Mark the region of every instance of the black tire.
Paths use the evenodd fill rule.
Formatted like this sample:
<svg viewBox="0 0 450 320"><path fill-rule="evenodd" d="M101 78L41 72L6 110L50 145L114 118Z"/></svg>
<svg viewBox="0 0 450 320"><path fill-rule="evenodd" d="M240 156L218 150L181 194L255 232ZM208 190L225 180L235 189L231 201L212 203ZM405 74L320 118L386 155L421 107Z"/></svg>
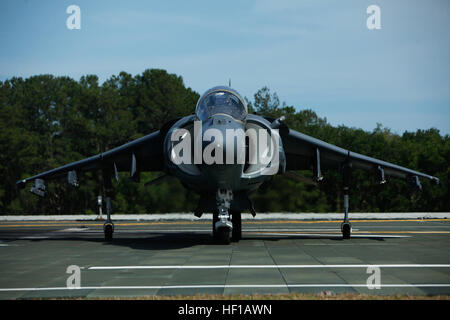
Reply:
<svg viewBox="0 0 450 320"><path fill-rule="evenodd" d="M212 227L212 235L215 240L216 238L217 240L218 236L215 226L216 222L220 221L219 220L218 217L218 212L216 211L213 212Z"/></svg>
<svg viewBox="0 0 450 320"><path fill-rule="evenodd" d="M231 241L231 232L230 228L224 227L222 227L217 230L217 237L220 242L220 243L229 245Z"/></svg>
<svg viewBox="0 0 450 320"><path fill-rule="evenodd" d="M350 239L351 235L351 224L349 223L343 223L341 228L342 230L343 239Z"/></svg>
<svg viewBox="0 0 450 320"><path fill-rule="evenodd" d="M104 229L104 233L105 241L109 242L112 241L113 237L113 225L111 224L105 224Z"/></svg>
<svg viewBox="0 0 450 320"><path fill-rule="evenodd" d="M242 221L241 212L233 212L232 215L232 222L233 226L232 233L232 241L238 242L237 241L241 240L242 236Z"/></svg>

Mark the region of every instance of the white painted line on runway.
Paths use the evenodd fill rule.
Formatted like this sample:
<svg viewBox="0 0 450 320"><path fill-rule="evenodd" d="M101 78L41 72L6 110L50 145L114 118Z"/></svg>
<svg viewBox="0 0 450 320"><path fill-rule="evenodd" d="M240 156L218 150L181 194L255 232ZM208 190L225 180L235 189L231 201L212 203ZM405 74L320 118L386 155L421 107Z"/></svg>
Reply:
<svg viewBox="0 0 450 320"><path fill-rule="evenodd" d="M85 228L81 227L82 228L78 227L79 228L75 227L77 228L69 228L55 231L58 232L79 232L88 231L89 229L90 228L84 227Z"/></svg>
<svg viewBox="0 0 450 320"><path fill-rule="evenodd" d="M154 289L200 289L217 288L221 289L232 288L311 288L320 287L318 288L329 287L368 287L368 284L277 284L273 285L265 284L247 284L245 285L195 285L167 286L92 286L68 288L69 287L27 288L0 288L0 292L23 291L44 291L73 290L132 290L145 289L143 290ZM436 287L439 288L450 287L450 284L381 284L379 288L406 288Z"/></svg>
<svg viewBox="0 0 450 320"><path fill-rule="evenodd" d="M272 269L270 268L278 269L295 268L299 269L304 268L366 268L370 267L387 268L450 268L450 264L334 264L326 265L322 264L308 265L300 265L166 265L144 266L95 266L87 268L89 270L111 270L134 269Z"/></svg>
<svg viewBox="0 0 450 320"><path fill-rule="evenodd" d="M324 238L333 237L337 237L342 238L342 237L339 230L339 234L328 234L322 233L318 234L314 233L286 233L258 232L254 232L248 234L250 235L255 235L278 236L295 236L318 237L326 237ZM351 234L351 238L369 238L367 237L374 238L405 238L410 237L412 236L394 235L389 235L385 234L381 235L377 235L369 233L365 234Z"/></svg>
<svg viewBox="0 0 450 320"><path fill-rule="evenodd" d="M48 236L25 236L23 237L18 238L21 240L41 240L50 239L50 237Z"/></svg>

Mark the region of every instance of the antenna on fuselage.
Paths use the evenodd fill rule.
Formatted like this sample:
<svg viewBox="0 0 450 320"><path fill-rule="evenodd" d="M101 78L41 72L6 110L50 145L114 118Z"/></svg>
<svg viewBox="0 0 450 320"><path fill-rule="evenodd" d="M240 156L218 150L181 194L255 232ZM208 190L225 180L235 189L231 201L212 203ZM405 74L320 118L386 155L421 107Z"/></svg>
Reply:
<svg viewBox="0 0 450 320"><path fill-rule="evenodd" d="M229 85L228 85L231 89L231 78L229 78Z"/></svg>

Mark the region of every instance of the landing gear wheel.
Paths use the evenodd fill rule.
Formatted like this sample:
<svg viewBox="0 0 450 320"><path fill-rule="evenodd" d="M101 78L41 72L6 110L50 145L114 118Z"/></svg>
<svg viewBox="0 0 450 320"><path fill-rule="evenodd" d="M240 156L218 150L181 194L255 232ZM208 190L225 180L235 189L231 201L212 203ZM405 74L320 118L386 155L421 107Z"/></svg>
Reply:
<svg viewBox="0 0 450 320"><path fill-rule="evenodd" d="M105 223L104 227L104 231L105 241L109 241L108 242L112 241L113 238L114 226L112 223Z"/></svg>
<svg viewBox="0 0 450 320"><path fill-rule="evenodd" d="M242 237L242 223L241 212L233 212L232 215L232 222L233 226L232 233L232 241L238 242Z"/></svg>
<svg viewBox="0 0 450 320"><path fill-rule="evenodd" d="M231 240L231 232L230 228L224 227L220 228L218 228L217 233L217 237L221 244L230 244Z"/></svg>
<svg viewBox="0 0 450 320"><path fill-rule="evenodd" d="M343 237L343 239L350 239L351 235L352 228L350 223L349 222L345 222L341 224L341 229Z"/></svg>
<svg viewBox="0 0 450 320"><path fill-rule="evenodd" d="M218 222L219 221L218 216L218 212L213 212L212 227L213 238L216 239L218 239L218 235L217 231L215 227L216 222Z"/></svg>

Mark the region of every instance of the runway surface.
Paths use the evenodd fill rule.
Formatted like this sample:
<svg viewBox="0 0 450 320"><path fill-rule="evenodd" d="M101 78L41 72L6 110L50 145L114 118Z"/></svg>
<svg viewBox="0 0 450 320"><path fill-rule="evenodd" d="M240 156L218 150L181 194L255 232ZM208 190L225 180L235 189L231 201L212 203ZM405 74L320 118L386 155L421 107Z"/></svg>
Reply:
<svg viewBox="0 0 450 320"><path fill-rule="evenodd" d="M325 291L336 293L361 293L387 295L396 294L427 295L450 294L450 219L408 219L404 220L354 220L352 238L343 241L340 231L340 221L318 220L273 220L243 221L243 240L226 245L215 243L211 236L211 222L205 221L120 221L115 223L114 239L110 244L103 241L102 221L0 221L0 299L54 297L131 297L158 295L192 295L198 293L220 294L285 293L293 292L318 293ZM76 281L78 267L80 283Z"/></svg>

